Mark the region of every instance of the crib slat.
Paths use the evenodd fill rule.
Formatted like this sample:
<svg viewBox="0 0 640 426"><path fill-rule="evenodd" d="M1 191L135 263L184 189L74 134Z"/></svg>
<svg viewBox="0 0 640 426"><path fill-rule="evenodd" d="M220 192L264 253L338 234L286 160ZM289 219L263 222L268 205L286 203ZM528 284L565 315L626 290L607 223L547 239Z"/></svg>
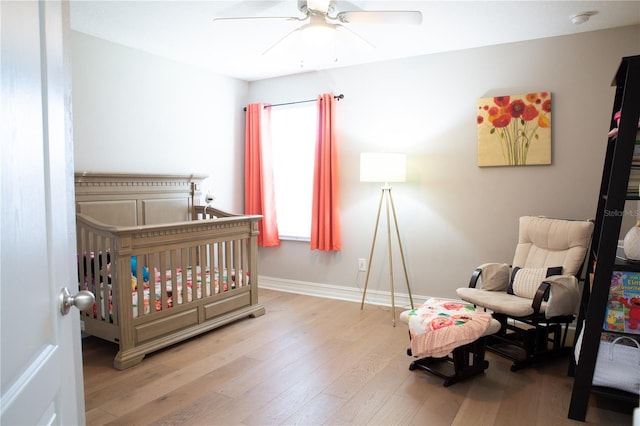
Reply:
<svg viewBox="0 0 640 426"><path fill-rule="evenodd" d="M199 265L198 255L199 247L196 246L188 248L188 252L189 258L187 265L189 265L191 274L191 283L192 285L190 290L192 298L191 300L195 301L199 299L198 294L198 263Z"/></svg>
<svg viewBox="0 0 640 426"><path fill-rule="evenodd" d="M103 314L102 309L103 304L102 297L104 294L101 290L98 283L96 283L95 278L91 272L91 267L92 259L94 255L94 251L98 249L96 243L97 237L93 234L89 234L88 239L87 250L85 256L86 268L85 272L87 281L92 291L92 292L100 294L100 302L97 306L97 310L96 315L98 319L101 319Z"/></svg>
<svg viewBox="0 0 640 426"><path fill-rule="evenodd" d="M156 291L157 287L156 285L155 274L154 272L157 264L157 260L158 252L151 252L146 255L145 271L144 269L143 273L146 271L148 285L151 291L154 295L153 312L162 310L162 299L161 294Z"/></svg>
<svg viewBox="0 0 640 426"><path fill-rule="evenodd" d="M159 265L156 273L155 267L153 270L154 278L154 283L156 280L156 275L157 273L159 277L159 281L161 296L161 305L163 310L169 308L169 294L167 288L167 283L166 270L167 272L166 260L168 253L166 252L159 252Z"/></svg>
<svg viewBox="0 0 640 426"><path fill-rule="evenodd" d="M105 323L110 321L109 302L109 275L107 271L110 259L108 257L109 249L106 245L105 237L97 235L96 238L94 266L96 271L95 276L95 285L101 290L103 303L100 306L102 311L99 318L104 318Z"/></svg>
<svg viewBox="0 0 640 426"><path fill-rule="evenodd" d="M199 280L200 298L208 297L207 284L206 286L207 281L206 278L207 274L206 255L207 245L200 245L197 249L198 259L197 263L199 272L198 274Z"/></svg>
<svg viewBox="0 0 640 426"><path fill-rule="evenodd" d="M232 289L231 277L232 265L233 267L232 260L233 253L232 246L232 242L229 240L225 242L225 270L227 289L228 290Z"/></svg>
<svg viewBox="0 0 640 426"><path fill-rule="evenodd" d="M182 273L182 285L183 291L186 296L187 297L183 297L183 304L188 302L193 299L192 289L189 285L190 280L190 267L192 263L190 262L191 256L191 247L181 249L182 256L180 262Z"/></svg>
<svg viewBox="0 0 640 426"><path fill-rule="evenodd" d="M186 265L189 265L188 254L188 250L179 249L181 254L180 259L180 265L182 265L181 271L182 293L182 304L188 303L189 299L189 294Z"/></svg>
<svg viewBox="0 0 640 426"><path fill-rule="evenodd" d="M88 231L83 226L79 231L77 236L78 250L78 272L80 287L81 290L87 290L91 291L95 294L92 287L90 282L88 281L86 269L87 265L88 244L87 240L88 236L87 237ZM91 311L82 313L81 315L86 316L93 315L93 308Z"/></svg>
<svg viewBox="0 0 640 426"><path fill-rule="evenodd" d="M99 276L96 276L93 266L95 263L95 256L99 255L101 247L99 241L99 236L92 232L89 242L89 251L87 254L87 268L88 278L93 288L93 292L100 295L99 302L96 306L96 318L100 321L108 321L108 288L101 284Z"/></svg>
<svg viewBox="0 0 640 426"><path fill-rule="evenodd" d="M111 322L115 325L119 325L122 321L122 317L118 314L120 306L120 302L118 298L119 292L118 286L113 284L118 280L116 279L118 272L117 257L115 251L111 255L110 274L112 278L112 283L110 289L105 290L107 295L107 307L110 302L113 314L107 322ZM109 246L115 249L116 245L116 241L115 237L109 236L107 242ZM127 288L130 288L130 282L127 283Z"/></svg>
<svg viewBox="0 0 640 426"><path fill-rule="evenodd" d="M214 257L215 247L215 243L207 243L208 253L208 265L209 284L208 286L209 290L208 296L215 294L215 266Z"/></svg>
<svg viewBox="0 0 640 426"><path fill-rule="evenodd" d="M228 263L229 265L227 271L228 280L230 289L234 288L235 284L234 282L235 262L236 261L235 250L236 240L231 240L233 241L229 241L229 254L230 258Z"/></svg>
<svg viewBox="0 0 640 426"><path fill-rule="evenodd" d="M176 266L177 262L178 254L177 250L170 250L170 259L169 264L166 268L171 278L172 291L173 299L173 306L178 306L179 302L181 296L178 290L178 284Z"/></svg>
<svg viewBox="0 0 640 426"><path fill-rule="evenodd" d="M140 278L140 273L136 272L137 277L136 278L137 307L135 315L134 316L142 317L146 314L146 310L144 298L144 282ZM126 262L130 269L131 267L132 258L129 255L129 262ZM123 285L122 289L124 292L125 288ZM131 272L129 270L129 275Z"/></svg>
<svg viewBox="0 0 640 426"><path fill-rule="evenodd" d="M156 303L157 299L156 295L155 280L152 280L150 276L147 283L148 287L149 299L149 315L156 311ZM144 267L150 263L150 259L153 255L149 253L139 257L138 260L144 260L141 266L139 261L138 264L138 276L139 280L142 279L143 287L145 283L144 276Z"/></svg>
<svg viewBox="0 0 640 426"><path fill-rule="evenodd" d="M243 241L242 248L242 268L243 272L242 277L242 284L244 285L248 285L249 283L249 266L247 250L248 243L248 239L244 239Z"/></svg>
<svg viewBox="0 0 640 426"><path fill-rule="evenodd" d="M224 280L223 276L224 270L224 263L223 244L219 243L216 243L217 253L217 260L216 267L217 265L216 272L217 270L218 292L220 293L224 292Z"/></svg>

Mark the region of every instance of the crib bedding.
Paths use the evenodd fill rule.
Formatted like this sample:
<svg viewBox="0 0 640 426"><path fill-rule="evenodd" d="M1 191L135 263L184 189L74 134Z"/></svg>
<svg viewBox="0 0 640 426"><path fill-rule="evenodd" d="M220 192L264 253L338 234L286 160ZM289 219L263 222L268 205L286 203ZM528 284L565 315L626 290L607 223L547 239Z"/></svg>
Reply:
<svg viewBox="0 0 640 426"><path fill-rule="evenodd" d="M171 270L166 270L164 285L161 279L161 273L155 268L155 282L153 295L148 280L144 280L143 290L144 310L144 314L149 314L151 310L151 301L154 301L155 311L162 311L162 292L163 286L166 290L167 296L167 308L173 307L173 294L177 295L176 304L182 304L185 292L187 297L187 302L191 302L194 298L199 299L223 292L234 289L238 286L248 285L248 275L246 284L243 283L242 276L242 270L237 273L232 269L230 280L227 270L223 270L222 279L220 281L220 274L217 268L214 269L213 292L212 294L211 273L209 268L205 268L204 279L204 286L203 283L203 275L200 267L198 265L196 272L195 289L193 283L193 267L188 267L185 275L180 267L175 272L177 287L175 293L173 290L173 279ZM134 317L138 317L138 301L139 293L137 287L137 278L132 274L131 280L132 284L132 300L134 313ZM186 274L187 289L186 293L183 288L183 278Z"/></svg>
<svg viewBox="0 0 640 426"><path fill-rule="evenodd" d="M213 282L211 286L211 269L206 267L204 271L204 283L202 269L199 265L195 267L195 288L193 277L193 268L190 266L186 268L177 267L174 272L170 269L166 269L163 280L161 272L154 267L154 292L151 291L149 268L144 264L141 269L143 286L140 292L138 289L137 256L131 256L131 286L133 313L134 318L140 316L139 309L143 305L145 315L151 313L153 304L155 312L174 307L174 295L178 305L183 304L185 294L188 302L192 302L194 298L199 299L230 290L249 285L249 274L244 274L242 270L236 271L231 268L230 275L225 267L222 272L222 280L218 268L214 267ZM113 322L113 300L110 253L106 252L106 256L92 253L83 256L84 274L80 275L85 277L84 285L80 284L81 288L91 291L95 294L96 290L95 281L96 271L100 282L99 290L102 303L102 319L105 319L104 313L109 312L109 322ZM97 302L94 302L93 311L94 319L98 316ZM107 278L107 296L105 296L103 275ZM87 274L87 259L90 259L91 275ZM102 269L102 259L106 257L108 263ZM141 293L143 297L143 304L139 305L138 301ZM95 268L95 257L99 259L97 272ZM173 285L174 277L176 282L176 291L174 292ZM166 295L163 309L163 293ZM182 284L186 280L186 291ZM108 304L108 311L104 304L106 300ZM99 273L104 270L104 274Z"/></svg>

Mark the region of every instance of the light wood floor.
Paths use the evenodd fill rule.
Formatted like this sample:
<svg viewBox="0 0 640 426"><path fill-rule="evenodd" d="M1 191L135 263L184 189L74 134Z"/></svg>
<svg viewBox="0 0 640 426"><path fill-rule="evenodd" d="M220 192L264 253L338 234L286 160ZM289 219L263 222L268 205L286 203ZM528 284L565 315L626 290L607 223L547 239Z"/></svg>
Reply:
<svg viewBox="0 0 640 426"><path fill-rule="evenodd" d="M568 360L511 373L507 361L488 353L490 367L484 374L444 388L440 379L422 372L407 370L411 359L406 354L408 339L406 324L400 323L392 327L389 309L366 305L363 312L356 303L261 290L260 299L268 312L262 317L244 320L147 356L141 364L125 371L117 371L111 366L117 346L90 336L83 340L86 416L88 425L114 424L255 425L286 424L320 425L581 425L567 418L572 382L566 375ZM586 424L632 425L631 408L592 396Z"/></svg>

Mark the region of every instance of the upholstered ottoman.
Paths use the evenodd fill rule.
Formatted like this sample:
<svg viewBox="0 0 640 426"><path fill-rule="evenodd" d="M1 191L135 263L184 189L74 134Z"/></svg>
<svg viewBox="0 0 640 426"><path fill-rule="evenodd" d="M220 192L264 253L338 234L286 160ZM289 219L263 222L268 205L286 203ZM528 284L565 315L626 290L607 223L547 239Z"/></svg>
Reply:
<svg viewBox="0 0 640 426"><path fill-rule="evenodd" d="M448 386L460 380L483 372L488 366L485 356L486 337L499 331L501 326L499 322L492 318L491 314L483 311L477 310L475 306L463 301L456 301L434 298L429 298L420 306L415 309L405 311L400 314L400 320L408 324L411 347L407 351L408 355L418 358L410 364L410 371L419 368L444 379L444 386Z"/></svg>

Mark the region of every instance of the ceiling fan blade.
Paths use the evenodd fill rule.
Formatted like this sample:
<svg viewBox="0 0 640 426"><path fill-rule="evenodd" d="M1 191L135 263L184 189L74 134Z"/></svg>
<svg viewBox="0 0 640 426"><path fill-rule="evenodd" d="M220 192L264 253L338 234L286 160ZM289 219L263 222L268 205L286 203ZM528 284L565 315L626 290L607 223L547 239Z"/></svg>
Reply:
<svg viewBox="0 0 640 426"><path fill-rule="evenodd" d="M220 17L211 19L213 22L222 21L228 21L251 20L261 20L265 21L270 20L280 20L299 21L303 21L307 19L307 17L302 17L280 16L279 17L273 16L269 16L267 17Z"/></svg>
<svg viewBox="0 0 640 426"><path fill-rule="evenodd" d="M344 11L337 14L336 18L340 23L359 24L397 24L420 25L422 22L422 13L419 11Z"/></svg>

